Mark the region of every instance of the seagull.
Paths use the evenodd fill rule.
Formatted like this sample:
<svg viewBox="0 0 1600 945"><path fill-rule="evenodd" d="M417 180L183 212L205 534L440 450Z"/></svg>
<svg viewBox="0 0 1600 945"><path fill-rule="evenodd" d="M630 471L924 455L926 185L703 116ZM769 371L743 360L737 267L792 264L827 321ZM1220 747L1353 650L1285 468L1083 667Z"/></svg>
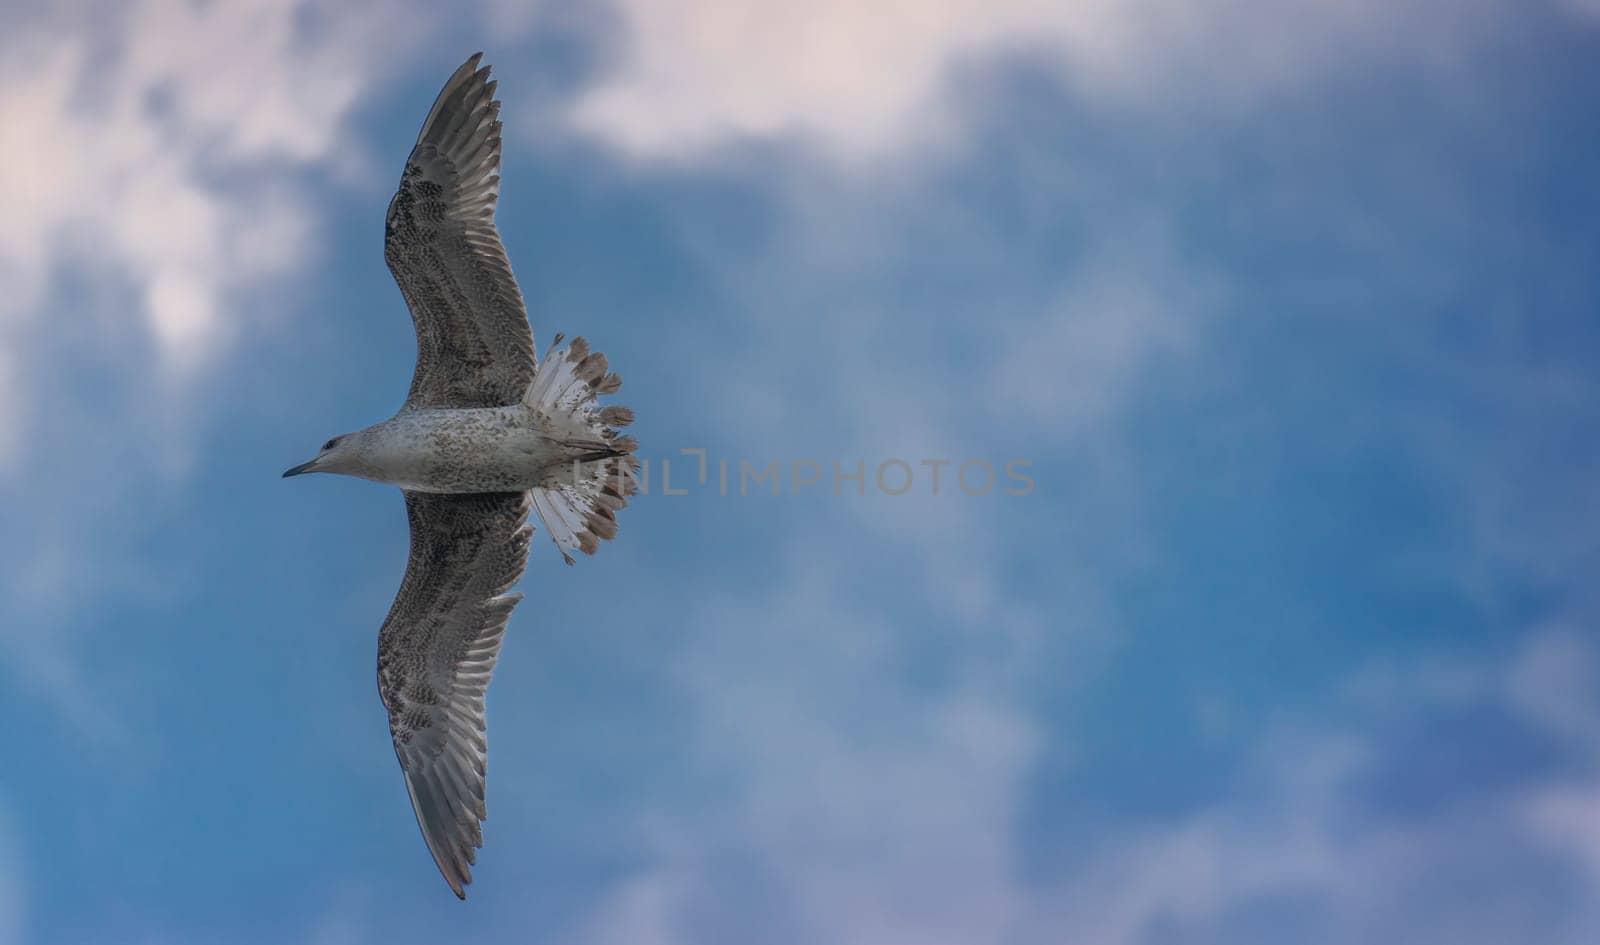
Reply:
<svg viewBox="0 0 1600 945"><path fill-rule="evenodd" d="M562 335L538 361L525 304L494 223L501 158L500 103L479 52L454 71L427 115L385 217L385 258L412 315L418 347L413 380L403 405L391 419L328 440L313 459L285 471L285 477L321 471L397 485L403 493L410 529L410 554L400 589L379 633L377 682L410 800L427 847L452 892L464 900L485 817L485 694L510 615L523 596L510 590L525 571L535 512L567 564L617 534L616 514L635 489L635 440L616 431L634 420L631 409L598 405L598 397L618 391L621 380L581 337L561 348Z"/></svg>

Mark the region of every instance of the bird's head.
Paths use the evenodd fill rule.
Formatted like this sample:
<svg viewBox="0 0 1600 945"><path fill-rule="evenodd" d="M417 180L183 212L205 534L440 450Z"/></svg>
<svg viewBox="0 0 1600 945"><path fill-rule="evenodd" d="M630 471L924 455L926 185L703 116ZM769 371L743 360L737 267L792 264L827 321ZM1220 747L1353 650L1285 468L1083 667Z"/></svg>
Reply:
<svg viewBox="0 0 1600 945"><path fill-rule="evenodd" d="M353 433L333 437L323 444L315 458L309 461L293 467L283 473L284 478L315 472L340 473L351 474L360 457L356 442L357 437Z"/></svg>

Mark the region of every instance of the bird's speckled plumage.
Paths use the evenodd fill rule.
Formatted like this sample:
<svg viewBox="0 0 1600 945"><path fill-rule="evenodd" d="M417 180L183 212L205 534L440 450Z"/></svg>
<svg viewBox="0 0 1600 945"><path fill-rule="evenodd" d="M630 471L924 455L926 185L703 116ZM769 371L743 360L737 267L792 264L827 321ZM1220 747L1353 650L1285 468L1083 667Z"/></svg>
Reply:
<svg viewBox="0 0 1600 945"><path fill-rule="evenodd" d="M529 502L526 492L453 495L406 492L405 497L411 532L411 552L404 580L379 634L378 687L388 715L395 748L423 837L447 883L462 899L482 836L480 823L486 817L485 796L487 744L484 698L508 619L522 595L507 593L525 569L531 528L526 524Z"/></svg>
<svg viewBox="0 0 1600 945"><path fill-rule="evenodd" d="M419 349L407 406L493 407L520 400L535 371L535 350L524 302L493 220L499 189L501 126L488 67L476 69L481 54L473 56L452 75L430 111L408 160L386 216L385 258L412 312Z"/></svg>
<svg viewBox="0 0 1600 945"><path fill-rule="evenodd" d="M412 535L406 574L379 636L378 685L411 801L428 848L452 891L464 899L484 820L486 759L484 697L509 617L522 595L509 592L525 570L534 510L569 564L572 549L590 553L616 533L616 514L633 490L635 442L614 429L633 421L628 408L598 406L597 397L618 390L621 380L580 337L537 362L524 302L493 221L499 183L501 126L488 67L477 68L481 55L474 55L451 76L426 118L386 217L385 257L413 316L418 348L414 378L405 403L394 418L328 441L317 458L286 473L335 472L397 485L403 490Z"/></svg>

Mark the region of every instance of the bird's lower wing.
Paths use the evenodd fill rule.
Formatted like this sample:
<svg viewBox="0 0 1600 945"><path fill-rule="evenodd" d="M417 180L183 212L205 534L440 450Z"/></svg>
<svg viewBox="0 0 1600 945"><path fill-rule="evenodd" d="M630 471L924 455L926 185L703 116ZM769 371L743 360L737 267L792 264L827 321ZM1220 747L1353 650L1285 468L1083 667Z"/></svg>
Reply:
<svg viewBox="0 0 1600 945"><path fill-rule="evenodd" d="M526 493L441 495L407 492L405 497L411 532L411 551L404 580L379 636L378 685L388 713L394 744L421 831L439 869L457 896L462 899L481 840L486 766L485 694L509 617L522 595L507 593L524 571L532 528L526 522L530 502Z"/></svg>

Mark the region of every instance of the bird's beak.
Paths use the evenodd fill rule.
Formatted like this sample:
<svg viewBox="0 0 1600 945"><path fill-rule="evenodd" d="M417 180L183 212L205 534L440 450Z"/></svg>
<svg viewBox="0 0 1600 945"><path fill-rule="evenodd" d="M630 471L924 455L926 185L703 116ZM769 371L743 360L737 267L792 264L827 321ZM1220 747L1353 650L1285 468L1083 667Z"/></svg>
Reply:
<svg viewBox="0 0 1600 945"><path fill-rule="evenodd" d="M287 478L314 471L315 459L287 469L283 474L283 478Z"/></svg>

